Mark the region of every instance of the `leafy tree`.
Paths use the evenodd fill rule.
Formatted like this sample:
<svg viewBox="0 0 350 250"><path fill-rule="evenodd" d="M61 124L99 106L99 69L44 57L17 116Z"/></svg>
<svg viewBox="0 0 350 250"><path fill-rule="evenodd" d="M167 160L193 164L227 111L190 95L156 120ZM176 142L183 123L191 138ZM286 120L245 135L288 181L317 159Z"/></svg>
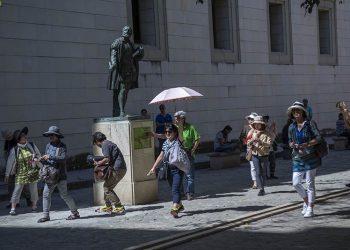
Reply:
<svg viewBox="0 0 350 250"><path fill-rule="evenodd" d="M301 5L302 6L300 7L305 9L305 14L308 13L312 13L312 11L315 5L319 6L318 5L320 4L320 0L304 0ZM342 4L343 2L343 0L338 0L339 4Z"/></svg>

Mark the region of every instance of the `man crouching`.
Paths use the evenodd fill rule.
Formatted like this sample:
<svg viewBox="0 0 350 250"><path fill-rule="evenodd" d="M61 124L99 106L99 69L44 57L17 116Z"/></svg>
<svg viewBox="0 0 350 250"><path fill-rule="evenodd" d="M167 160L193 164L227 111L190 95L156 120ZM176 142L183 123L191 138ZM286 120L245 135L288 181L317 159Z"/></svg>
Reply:
<svg viewBox="0 0 350 250"><path fill-rule="evenodd" d="M108 170L104 177L104 195L105 205L100 208L98 212L110 212L118 214L125 214L125 209L123 205L122 205L118 196L114 191L114 189L116 186L125 175L127 171L125 161L121 152L117 145L110 141L106 139L106 136L100 132L96 132L92 135L93 139L93 144L101 148L102 150L102 154L106 157L99 161L95 161L94 164L96 167L103 166L108 166Z"/></svg>

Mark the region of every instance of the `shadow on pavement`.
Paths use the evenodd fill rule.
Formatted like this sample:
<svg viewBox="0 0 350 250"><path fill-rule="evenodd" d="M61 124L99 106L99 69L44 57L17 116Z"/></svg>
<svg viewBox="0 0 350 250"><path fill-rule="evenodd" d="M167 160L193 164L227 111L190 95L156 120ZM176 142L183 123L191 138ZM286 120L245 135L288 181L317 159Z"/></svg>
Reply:
<svg viewBox="0 0 350 250"><path fill-rule="evenodd" d="M180 217L191 216L196 215L196 214L215 213L232 210L237 211L248 211L250 212L257 211L272 207L273 206L246 206L242 207L236 207L224 208L210 209L191 211L184 211L183 213L184 215Z"/></svg>
<svg viewBox="0 0 350 250"><path fill-rule="evenodd" d="M1 250L26 249L45 249L56 250L97 249L123 249L127 247L139 244L177 233L178 231L157 230L121 229L102 229L97 227L81 228L72 228L68 227L54 228L50 228L50 223L46 223L45 225L40 225L41 227L25 228L17 227L0 227L1 243ZM112 217L111 220L116 221Z"/></svg>
<svg viewBox="0 0 350 250"><path fill-rule="evenodd" d="M252 230L239 229L235 229L221 232L202 239L194 240L188 243L183 244L169 249L180 249L184 250L201 249L213 249L217 250L236 249L263 250L279 249L288 250L304 249L311 250L328 250L332 249L343 250L348 250L350 245L350 239L348 236L350 233L350 228L319 227L308 230L304 230L297 232L264 232Z"/></svg>

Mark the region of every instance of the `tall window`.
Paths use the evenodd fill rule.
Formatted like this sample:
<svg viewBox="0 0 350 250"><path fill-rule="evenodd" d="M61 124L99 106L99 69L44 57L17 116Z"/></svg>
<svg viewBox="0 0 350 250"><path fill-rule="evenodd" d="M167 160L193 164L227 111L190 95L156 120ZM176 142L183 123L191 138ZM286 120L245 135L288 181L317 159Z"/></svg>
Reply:
<svg viewBox="0 0 350 250"><path fill-rule="evenodd" d="M237 5L237 0L209 0L210 27L211 47L212 62L222 62L235 63L239 62L239 34L238 30Z"/></svg>
<svg viewBox="0 0 350 250"><path fill-rule="evenodd" d="M291 46L290 23L289 0L267 0L268 4L267 8L268 12L268 23L269 45L269 59L270 63L277 64L291 64Z"/></svg>
<svg viewBox="0 0 350 250"><path fill-rule="evenodd" d="M157 46L157 41L156 30L154 0L133 0L132 3L133 26L134 34L134 41L137 43L141 43L146 45Z"/></svg>
<svg viewBox="0 0 350 250"><path fill-rule="evenodd" d="M319 5L318 12L318 38L319 48L319 63L326 65L336 65L337 61L336 40L336 33L335 10L335 6L334 1L324 1Z"/></svg>
<svg viewBox="0 0 350 250"><path fill-rule="evenodd" d="M133 30L133 38L135 43L142 44L145 49L145 53L144 60L151 60L158 61L166 59L166 39L165 30L164 7L165 1L159 0L127 0L128 18L128 23L132 26Z"/></svg>

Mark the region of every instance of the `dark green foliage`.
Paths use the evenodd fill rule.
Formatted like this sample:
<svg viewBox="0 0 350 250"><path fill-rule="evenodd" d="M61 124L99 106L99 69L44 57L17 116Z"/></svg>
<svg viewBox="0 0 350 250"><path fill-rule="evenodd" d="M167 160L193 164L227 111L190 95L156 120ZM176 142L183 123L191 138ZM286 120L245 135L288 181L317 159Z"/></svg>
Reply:
<svg viewBox="0 0 350 250"><path fill-rule="evenodd" d="M304 2L302 2L301 7L302 8L306 9L305 10L305 14L308 13L312 13L312 12L314 5L317 5L318 6L320 2L320 0L304 0Z"/></svg>
<svg viewBox="0 0 350 250"><path fill-rule="evenodd" d="M305 9L305 14L307 13L311 14L315 5L318 6L320 4L320 0L304 0L301 5L302 6L300 7ZM338 0L339 4L342 4L343 2L343 0Z"/></svg>

